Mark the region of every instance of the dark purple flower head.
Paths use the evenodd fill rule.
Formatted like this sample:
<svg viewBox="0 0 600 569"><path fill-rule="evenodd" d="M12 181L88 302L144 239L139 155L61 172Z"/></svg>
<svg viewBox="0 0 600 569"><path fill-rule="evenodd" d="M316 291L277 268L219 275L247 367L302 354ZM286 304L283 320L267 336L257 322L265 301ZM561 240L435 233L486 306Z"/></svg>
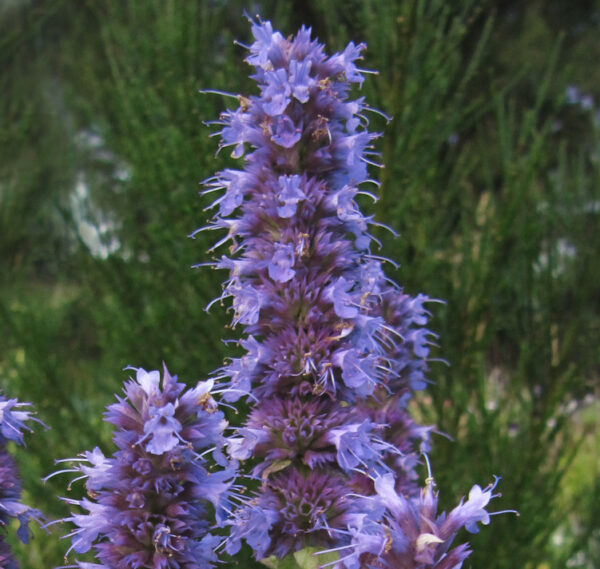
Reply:
<svg viewBox="0 0 600 569"><path fill-rule="evenodd" d="M358 515L353 509L353 501L347 496L348 488L344 478L332 473L312 471L302 474L293 469L288 469L273 476L269 484L265 486L259 496L242 507L238 512L231 529L226 548L229 553L234 554L239 550L241 539L245 539L253 548L257 559L272 555L280 558L308 546L315 547L324 547L331 543L333 532L354 524Z"/></svg>
<svg viewBox="0 0 600 569"><path fill-rule="evenodd" d="M212 381L201 383L189 390L164 368L162 380L158 371L147 372L141 368L136 370L136 379L125 383L125 396L107 408L106 419L117 428L113 438L118 450L108 458L97 448L71 460L73 466L65 471L80 473L84 479L89 498L64 500L78 507L85 513L74 513L68 519L76 528L69 534L75 553L84 553L93 547L102 567L121 569L132 567L154 567L164 569L198 568L212 565L216 558L214 550L220 539L210 534L206 505L211 502L218 523L222 523L229 508L228 500L235 474L234 466L227 463L220 451L224 443L223 432L226 423L210 393ZM211 452L224 469L209 472L204 456Z"/></svg>
<svg viewBox="0 0 600 569"><path fill-rule="evenodd" d="M41 512L26 505L21 502L21 493L22 489L16 462L6 449L7 442L12 441L20 445L24 445L23 430L31 431L30 427L24 423L33 420L43 425L43 423L34 417L31 411L23 411L22 408L29 407L30 403L21 403L14 399L7 399L0 393L0 529L0 567L11 569L18 567L4 539L4 529L12 518L18 521L17 536L22 543L29 543L29 533L28 524L31 519L39 523L43 523L43 516Z"/></svg>
<svg viewBox="0 0 600 569"><path fill-rule="evenodd" d="M228 442L230 454L237 459L244 460L252 456L260 460L252 473L257 476L267 476L276 465L289 464L294 460L311 468L335 461L335 447L327 438L331 429L342 424L345 416L337 404L326 398L321 398L292 396L287 398L277 397L263 400L262 404L254 408L250 414L244 428L238 430L236 436L230 437Z"/></svg>

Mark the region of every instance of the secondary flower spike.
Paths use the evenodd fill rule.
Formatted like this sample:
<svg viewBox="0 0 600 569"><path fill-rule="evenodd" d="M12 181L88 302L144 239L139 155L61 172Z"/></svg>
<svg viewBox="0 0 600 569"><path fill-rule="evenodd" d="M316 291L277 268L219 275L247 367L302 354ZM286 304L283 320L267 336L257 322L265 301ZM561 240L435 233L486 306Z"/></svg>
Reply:
<svg viewBox="0 0 600 569"><path fill-rule="evenodd" d="M28 523L31 518L39 523L43 522L43 517L40 511L29 507L21 502L21 484L16 463L6 448L7 441L12 441L20 445L24 445L24 439L23 430L32 431L26 423L32 420L44 425L33 416L31 411L25 410L31 404L18 402L17 399L7 399L0 393L0 525L2 529L0 533L0 566L4 569L17 569L18 565L12 555L8 545L4 540L4 530L11 518L18 520L19 525L17 536L22 543L28 543L29 537Z"/></svg>
<svg viewBox="0 0 600 569"><path fill-rule="evenodd" d="M365 509L375 515L365 517L360 523L344 532L350 539L350 544L331 550L319 551L316 555L339 552L340 557L337 561L325 564L340 569L459 569L471 552L466 542L450 549L459 530L464 527L469 533L479 533L478 523L488 525L491 515L508 512L487 512L486 508L491 499L501 496L493 493L499 478L483 489L478 485L473 486L466 501L462 500L449 514L437 512L438 496L433 478L429 477L419 495L410 497L396 492L393 475L385 474L374 479L376 495L365 499Z"/></svg>
<svg viewBox="0 0 600 569"><path fill-rule="evenodd" d="M370 108L363 98L350 99L351 84L362 84L364 71L357 66L365 45L350 43L343 52L329 56L304 26L295 37L285 38L267 22L252 22L253 41L246 61L253 67L259 95L238 96L239 108L222 112L219 121L220 148L231 148L233 158L246 158L242 169L229 168L206 180L207 193L221 192L212 205L218 209L211 223L200 230L226 231L214 248L230 242L229 254L218 256L212 266L229 271L222 293L213 303L231 298L232 324L243 326L245 355L230 359L214 376L229 388L224 397L231 401L250 393L253 408L246 423L227 443L233 458L257 460L252 474L263 481L256 497L239 508L225 549L235 554L244 538L254 549L257 558L273 555L280 557L308 546L331 546L348 541L333 529L347 527L362 515L352 495L375 492L370 476L396 472L397 490L410 494L419 493L414 470L420 451L429 449L429 428L416 425L406 410L413 390L425 388L430 342L435 336L424 327L428 320L425 295L411 297L385 276L382 265L385 260L370 251L376 240L369 231L376 222L358 209L357 195L378 199L368 189L380 185L367 172L368 164L377 165L373 142L379 135L368 130Z"/></svg>
<svg viewBox="0 0 600 569"><path fill-rule="evenodd" d="M210 525L206 506L211 503L218 525L223 523L236 471L233 464L229 464L221 452L225 420L211 395L212 381L202 382L189 390L164 368L162 382L158 371L136 370L136 377L125 384L125 396L107 408L105 419L117 428L113 438L118 450L108 458L98 448L81 454L78 458L59 461L72 463L69 468L56 472L74 472L84 479L88 498L63 500L78 507L86 513L74 513L64 521L70 522L76 527L68 536L73 541L69 551L84 553L93 548L100 565L79 562L71 567L102 569L128 569L132 567L143 567L161 569L198 569L212 566L217 559L215 550L221 538L209 532ZM223 468L212 470L207 466L206 455L210 453Z"/></svg>

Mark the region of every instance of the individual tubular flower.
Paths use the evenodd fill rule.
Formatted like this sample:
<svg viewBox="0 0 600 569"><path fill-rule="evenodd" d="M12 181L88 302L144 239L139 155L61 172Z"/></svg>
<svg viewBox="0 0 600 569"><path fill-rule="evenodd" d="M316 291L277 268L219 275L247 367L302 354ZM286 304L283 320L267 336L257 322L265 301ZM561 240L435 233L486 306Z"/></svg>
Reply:
<svg viewBox="0 0 600 569"><path fill-rule="evenodd" d="M6 448L7 442L12 441L20 445L24 445L23 430L31 431L30 427L26 424L29 420L44 424L33 416L31 411L23 410L31 404L18 402L17 399L7 399L0 393L0 525L4 529L12 517L20 523L16 534L22 543L28 543L29 537L28 522L32 519L40 523L44 520L40 511L27 506L20 501L22 488L16 463ZM0 567L7 569L16 569L18 566L7 544L4 540L4 532L0 532Z"/></svg>
<svg viewBox="0 0 600 569"><path fill-rule="evenodd" d="M79 506L85 513L74 513L66 520L76 527L68 536L73 541L70 550L83 554L93 547L100 565L89 565L81 561L73 566L118 569L134 567L153 567L163 569L192 569L210 566L217 560L214 551L221 538L210 533L206 504L212 503L218 525L222 524L229 509L228 502L236 469L222 455L223 432L226 422L210 393L213 381L201 382L194 388L189 390L165 369L161 383L159 371L147 372L141 368L136 370L136 379L128 381L124 388L125 397L107 407L105 419L117 428L113 438L118 450L110 457L105 456L98 448L62 462L70 462L72 467L58 472L74 472L84 479L88 497L80 499L65 499L66 503ZM205 456L211 452L223 469L209 470Z"/></svg>
<svg viewBox="0 0 600 569"><path fill-rule="evenodd" d="M336 545L347 539L334 530L346 527L349 513L355 514L352 493L375 492L369 477L399 470L398 490L417 493L414 470L421 444L427 446L428 430L413 423L405 407L413 391L425 387L429 346L433 335L424 328L428 318L424 294L412 299L384 275L381 258L371 254L373 219L362 214L356 201L359 194L376 197L360 187L365 183L379 184L368 178L367 164L374 164L373 140L379 136L367 130L370 109L363 99L349 100L350 84L363 82L363 72L356 64L365 45L350 44L344 51L329 57L303 26L294 38L285 38L267 22L252 22L253 43L246 61L252 66L260 95L237 97L240 107L220 114L220 148L231 147L233 158L246 157L241 171L229 168L206 181L207 192L224 191L212 204L219 210L206 230L224 230L228 233L214 247L231 242L230 253L217 259L212 266L230 271L221 294L214 302L230 298L234 325L243 325L246 337L239 342L247 352L225 364L214 376L229 387L225 397L232 402L249 392L256 403L246 423L227 444L233 458L258 460L253 473L264 482L256 498L239 509L226 549L236 551L242 538L255 548L255 556L284 555L309 545ZM322 505L337 495L344 496L342 514ZM307 495L296 499L292 486ZM300 503L293 511L283 505ZM262 519L260 534L254 529Z"/></svg>

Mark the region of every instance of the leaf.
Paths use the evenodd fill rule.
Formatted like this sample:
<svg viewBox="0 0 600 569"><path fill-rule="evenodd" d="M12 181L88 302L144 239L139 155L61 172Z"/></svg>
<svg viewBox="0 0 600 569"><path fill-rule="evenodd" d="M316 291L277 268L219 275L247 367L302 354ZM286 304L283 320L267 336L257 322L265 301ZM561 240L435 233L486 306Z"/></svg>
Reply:
<svg viewBox="0 0 600 569"><path fill-rule="evenodd" d="M312 547L308 547L294 553L293 555L297 563L297 566L302 569L316 569L321 566L336 560L340 557L336 552L327 553L320 555L314 555L321 550Z"/></svg>
<svg viewBox="0 0 600 569"><path fill-rule="evenodd" d="M267 479L269 475L282 470L291 464L291 459L282 459L275 461L264 470L262 474L262 479L265 480Z"/></svg>
<svg viewBox="0 0 600 569"><path fill-rule="evenodd" d="M314 555L321 550L312 547L308 547L278 560L274 555L260 561L270 569L315 569L338 559L338 554L333 552L320 555Z"/></svg>

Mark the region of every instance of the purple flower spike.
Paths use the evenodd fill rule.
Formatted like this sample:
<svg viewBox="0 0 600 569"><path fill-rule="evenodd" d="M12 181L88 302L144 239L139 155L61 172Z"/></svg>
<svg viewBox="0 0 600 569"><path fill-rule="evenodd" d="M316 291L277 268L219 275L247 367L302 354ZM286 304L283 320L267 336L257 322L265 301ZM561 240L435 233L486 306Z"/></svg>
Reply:
<svg viewBox="0 0 600 569"><path fill-rule="evenodd" d="M370 476L396 470L404 492L415 493L418 447L427 437L428 429L414 425L403 408L414 389L425 387L428 355L426 297L411 298L385 277L379 259L369 254L371 218L362 214L355 199L362 192L360 185L369 181L367 169L377 135L368 131L364 98L349 100L350 83L362 83L362 72L355 64L366 46L352 43L341 53L328 57L306 27L287 40L267 22L252 22L253 41L247 61L253 68L260 95L238 97L241 107L221 113L221 147L234 146L234 157L246 156L243 170L227 169L206 181L207 192L225 190L214 202L219 210L208 228L229 231L217 245L233 241L229 256L221 256L214 265L230 272L219 300L232 297L233 325L241 324L247 336L239 342L248 353L232 359L214 375L228 387L223 397L232 402L248 393L256 403L246 423L229 439L228 450L236 460L260 459L252 473L264 482L255 500L239 509L227 548L232 552L243 538L255 549L256 558L273 554L280 557L305 546L347 544L350 539L327 529L344 527L343 515L307 515L334 490L344 496L344 511L353 511L354 493L374 491ZM283 486L291 481L313 497L298 495L298 518L283 520L281 496L296 500ZM160 445L170 445L178 436L177 425L166 415L161 417ZM248 527L258 520L264 521L261 531ZM373 410L387 398L386 412ZM322 489L322 494L314 494L312 484Z"/></svg>
<svg viewBox="0 0 600 569"><path fill-rule="evenodd" d="M379 243L369 232L376 222L359 209L358 194L378 199L362 185L379 183L368 176L368 166L378 167L374 142L380 135L369 131L366 113L372 111L363 98L350 99L351 84L362 85L364 71L356 66L366 45L350 43L343 52L329 56L304 26L295 37L276 33L269 22L251 21L253 38L246 60L252 67L258 95L238 96L240 107L220 114L220 147L234 146L233 157L245 157L239 170L227 169L206 180L207 192L224 191L213 203L218 212L205 229L228 231L213 248L232 242L228 254L218 257L213 266L229 271L219 301L231 297L233 325L242 324L244 337L238 343L247 353L229 360L213 376L226 387L224 397L231 402L248 394L253 407L244 425L231 436L226 447L234 460L254 460L252 475L262 482L254 497L242 501L232 520L226 551L236 553L243 539L251 546L257 559L272 555L280 558L306 547L322 547L334 551L355 552L345 556L347 569L361 566L362 555L379 557L384 552L403 552L410 542L422 560L435 559L441 569L460 563L468 553L467 548L456 548L442 560L440 537L419 527L414 537L398 529L394 544L390 545L381 524L386 507L378 493L388 493L391 503L405 510L397 517L399 525L422 523L415 512L435 511L433 493L421 498L415 470L430 445L431 427L417 425L406 410L414 391L427 386L428 359L435 335L426 328L430 314L424 307L430 300L422 293L413 298L385 276L381 263L388 260L371 253L372 243ZM476 521L486 522L484 498L475 490L459 512L449 516L447 522L473 529ZM160 444L169 444L180 435L170 415L162 417ZM397 567L416 568L416 558ZM427 519L439 522L432 512Z"/></svg>
<svg viewBox="0 0 600 569"><path fill-rule="evenodd" d="M3 529L12 518L18 520L19 524L16 537L23 543L28 543L30 536L28 526L29 521L33 520L41 524L44 520L42 513L38 510L29 507L21 502L21 485L16 462L6 449L7 442L11 441L24 446L23 430L32 431L26 422L33 421L44 424L33 416L31 411L25 411L21 409L31 406L31 403L21 403L16 399L7 399L0 393L0 525ZM18 565L4 539L3 530L0 534L0 567L8 569L17 569Z"/></svg>
<svg viewBox="0 0 600 569"><path fill-rule="evenodd" d="M225 190L225 194L214 201L220 210L208 228L228 230L228 235L218 243L235 242L233 257L221 256L215 266L231 271L221 299L231 297L234 311L233 324L241 323L263 347L284 341L280 336L291 330L305 330L317 340L284 370L269 374L280 355L274 350L264 350L268 357L248 375L251 388L260 386L265 376L280 378L274 389L288 385L288 378L299 374L304 353L319 352L320 356L302 380L347 401L373 396L376 385L396 383L398 390L423 387L429 349L425 295L411 298L385 277L380 265L369 252L371 218L362 214L355 199L362 183L372 181L367 174L373 140L379 136L365 129L367 106L362 98L355 101L348 99L349 83L362 82L362 74L355 64L365 46L351 43L344 52L327 57L321 45L310 39L310 30L302 29L295 38L285 38L267 22L251 22L254 38L247 61L253 66L261 95L239 96L240 108L222 113L221 146L237 145L247 149L245 169L227 169L206 181L207 191ZM232 360L231 369L221 369L222 375L230 374L232 385L239 376L238 363Z"/></svg>
<svg viewBox="0 0 600 569"><path fill-rule="evenodd" d="M213 381L201 383L189 390L164 368L162 380L158 371L148 372L141 368L136 370L136 379L125 383L125 396L107 408L105 419L117 428L113 438L118 450L108 458L98 448L70 460L72 467L58 472L74 472L84 479L89 498L63 500L78 507L84 513L73 513L67 520L76 527L69 535L72 541L70 549L82 554L93 548L100 565L77 562L80 567L108 567L119 569L134 567L154 567L162 569L197 569L212 565L217 559L214 551L221 539L210 533L206 504L212 503L218 525L222 525L230 508L229 502L235 470L233 465L224 460L221 450L224 444L223 431L226 423L210 393ZM224 466L222 470L208 471L205 457L210 452L214 453L215 460Z"/></svg>

